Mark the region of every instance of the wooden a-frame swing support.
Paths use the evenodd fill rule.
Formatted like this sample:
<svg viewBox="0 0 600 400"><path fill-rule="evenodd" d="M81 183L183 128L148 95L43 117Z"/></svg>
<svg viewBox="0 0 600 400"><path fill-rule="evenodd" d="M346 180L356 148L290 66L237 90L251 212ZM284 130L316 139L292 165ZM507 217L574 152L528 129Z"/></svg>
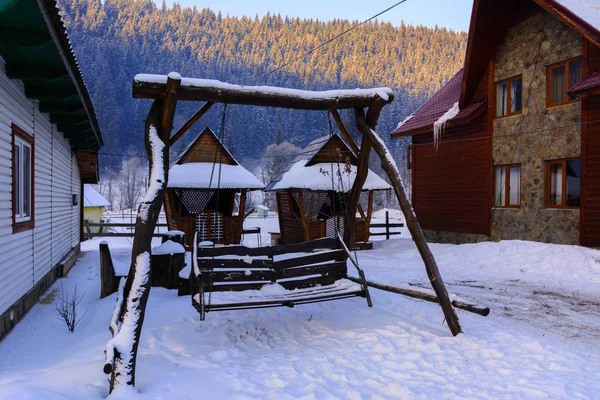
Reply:
<svg viewBox="0 0 600 400"><path fill-rule="evenodd" d="M367 177L370 151L374 149L394 189L413 239L424 262L429 279L441 306L450 331L456 336L461 332L460 324L439 271L435 260L405 193L398 170L387 148L374 131L382 108L393 100L393 93L389 88L341 90L318 92L258 86L254 87L233 85L213 80L181 78L180 74L172 73L167 76L153 75L137 75L133 82L133 98L154 100L145 124L145 142L150 164L150 187L139 209L133 243L131 267L125 284L120 287L111 326L114 338L107 344L104 372L111 375L110 390L122 385L135 386L135 370L137 350L150 289L149 270L141 260L150 253L152 236L164 198L168 180L169 148L180 138L216 103L235 104L313 110L325 110L331 113L341 133L358 156L357 175L350 193L345 220L345 242L352 246L359 196ZM201 101L206 103L172 136L171 134L177 101ZM356 125L362 136L360 150L344 125L338 113L338 109L354 109Z"/></svg>

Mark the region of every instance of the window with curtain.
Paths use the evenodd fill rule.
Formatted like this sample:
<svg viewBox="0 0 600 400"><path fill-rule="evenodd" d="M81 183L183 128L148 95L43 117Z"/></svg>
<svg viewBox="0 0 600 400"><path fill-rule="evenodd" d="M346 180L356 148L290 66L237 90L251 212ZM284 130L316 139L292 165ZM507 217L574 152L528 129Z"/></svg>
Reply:
<svg viewBox="0 0 600 400"><path fill-rule="evenodd" d="M496 116L499 117L514 115L521 113L522 107L522 76L518 76L505 80L496 83Z"/></svg>
<svg viewBox="0 0 600 400"><path fill-rule="evenodd" d="M581 161L578 159L567 159L563 160L546 161L546 206L552 208L576 208L580 207L581 197Z"/></svg>
<svg viewBox="0 0 600 400"><path fill-rule="evenodd" d="M520 207L520 184L521 168L520 164L510 164L506 165L498 165L494 167L494 206L499 207L516 208Z"/></svg>
<svg viewBox="0 0 600 400"><path fill-rule="evenodd" d="M566 104L570 102L568 94L568 90L578 83L582 77L582 58L563 62L548 67L547 79L548 83L547 106L554 106Z"/></svg>
<svg viewBox="0 0 600 400"><path fill-rule="evenodd" d="M33 228L33 137L14 124L12 126L12 203L13 233Z"/></svg>

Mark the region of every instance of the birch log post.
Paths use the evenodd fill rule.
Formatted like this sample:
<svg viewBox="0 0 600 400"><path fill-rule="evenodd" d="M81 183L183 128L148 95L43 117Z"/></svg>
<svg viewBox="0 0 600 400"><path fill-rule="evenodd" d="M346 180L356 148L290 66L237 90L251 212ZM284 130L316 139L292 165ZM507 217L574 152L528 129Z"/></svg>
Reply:
<svg viewBox="0 0 600 400"><path fill-rule="evenodd" d="M145 145L149 160L149 183L148 188L138 208L130 269L122 294L122 301L117 301L118 313L120 321L118 331L108 343L105 352L106 357L104 371L111 374L110 385L110 393L121 387L135 387L136 358L151 284L151 242L161 208L164 201L168 177L169 155L168 143L176 104L175 95L180 85L180 77L174 75L169 77L165 97L154 101L145 123Z"/></svg>
<svg viewBox="0 0 600 400"><path fill-rule="evenodd" d="M371 142L373 148L380 158L382 167L386 173L393 187L406 221L409 230L420 254L424 262L429 279L442 307L448 326L454 336L458 335L462 330L456 313L453 307L436 262L425 238L422 230L415 214L403 188L402 181L397 167L389 151L377 134L373 131L369 125L362 109L355 109L357 127L365 139L368 138Z"/></svg>

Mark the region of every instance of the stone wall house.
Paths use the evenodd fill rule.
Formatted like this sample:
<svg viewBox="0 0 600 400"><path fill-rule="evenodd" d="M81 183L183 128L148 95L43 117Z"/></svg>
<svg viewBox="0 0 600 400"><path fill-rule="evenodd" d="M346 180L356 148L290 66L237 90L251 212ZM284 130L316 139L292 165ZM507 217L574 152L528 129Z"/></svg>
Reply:
<svg viewBox="0 0 600 400"><path fill-rule="evenodd" d="M487 240L517 239L569 244L600 245L600 201L596 201L595 181L600 180L595 169L596 141L600 145L600 120L600 6L591 0L512 0L504 2L489 0L475 0L464 68L391 134L395 138L411 137L411 159L413 178L413 206L429 240L441 242L460 243ZM435 125L443 125L439 141L434 139Z"/></svg>

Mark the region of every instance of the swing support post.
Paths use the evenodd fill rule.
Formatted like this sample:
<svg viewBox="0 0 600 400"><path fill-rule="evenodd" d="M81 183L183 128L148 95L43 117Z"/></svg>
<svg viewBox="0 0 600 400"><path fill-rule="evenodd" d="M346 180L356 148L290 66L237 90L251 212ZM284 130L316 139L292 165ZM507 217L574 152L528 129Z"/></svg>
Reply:
<svg viewBox="0 0 600 400"><path fill-rule="evenodd" d="M412 207L406 195L398 169L387 147L379 137L373 131L363 113L357 111L356 116L357 122L357 126L364 138L368 138L371 142L375 151L381 160L382 167L390 180L400 204L401 209L403 213L409 230L419 252L424 262L429 279L438 299L444 313L450 331L455 336L462 332L458 317L451 302L446 288L440 273L435 259L431 251Z"/></svg>

